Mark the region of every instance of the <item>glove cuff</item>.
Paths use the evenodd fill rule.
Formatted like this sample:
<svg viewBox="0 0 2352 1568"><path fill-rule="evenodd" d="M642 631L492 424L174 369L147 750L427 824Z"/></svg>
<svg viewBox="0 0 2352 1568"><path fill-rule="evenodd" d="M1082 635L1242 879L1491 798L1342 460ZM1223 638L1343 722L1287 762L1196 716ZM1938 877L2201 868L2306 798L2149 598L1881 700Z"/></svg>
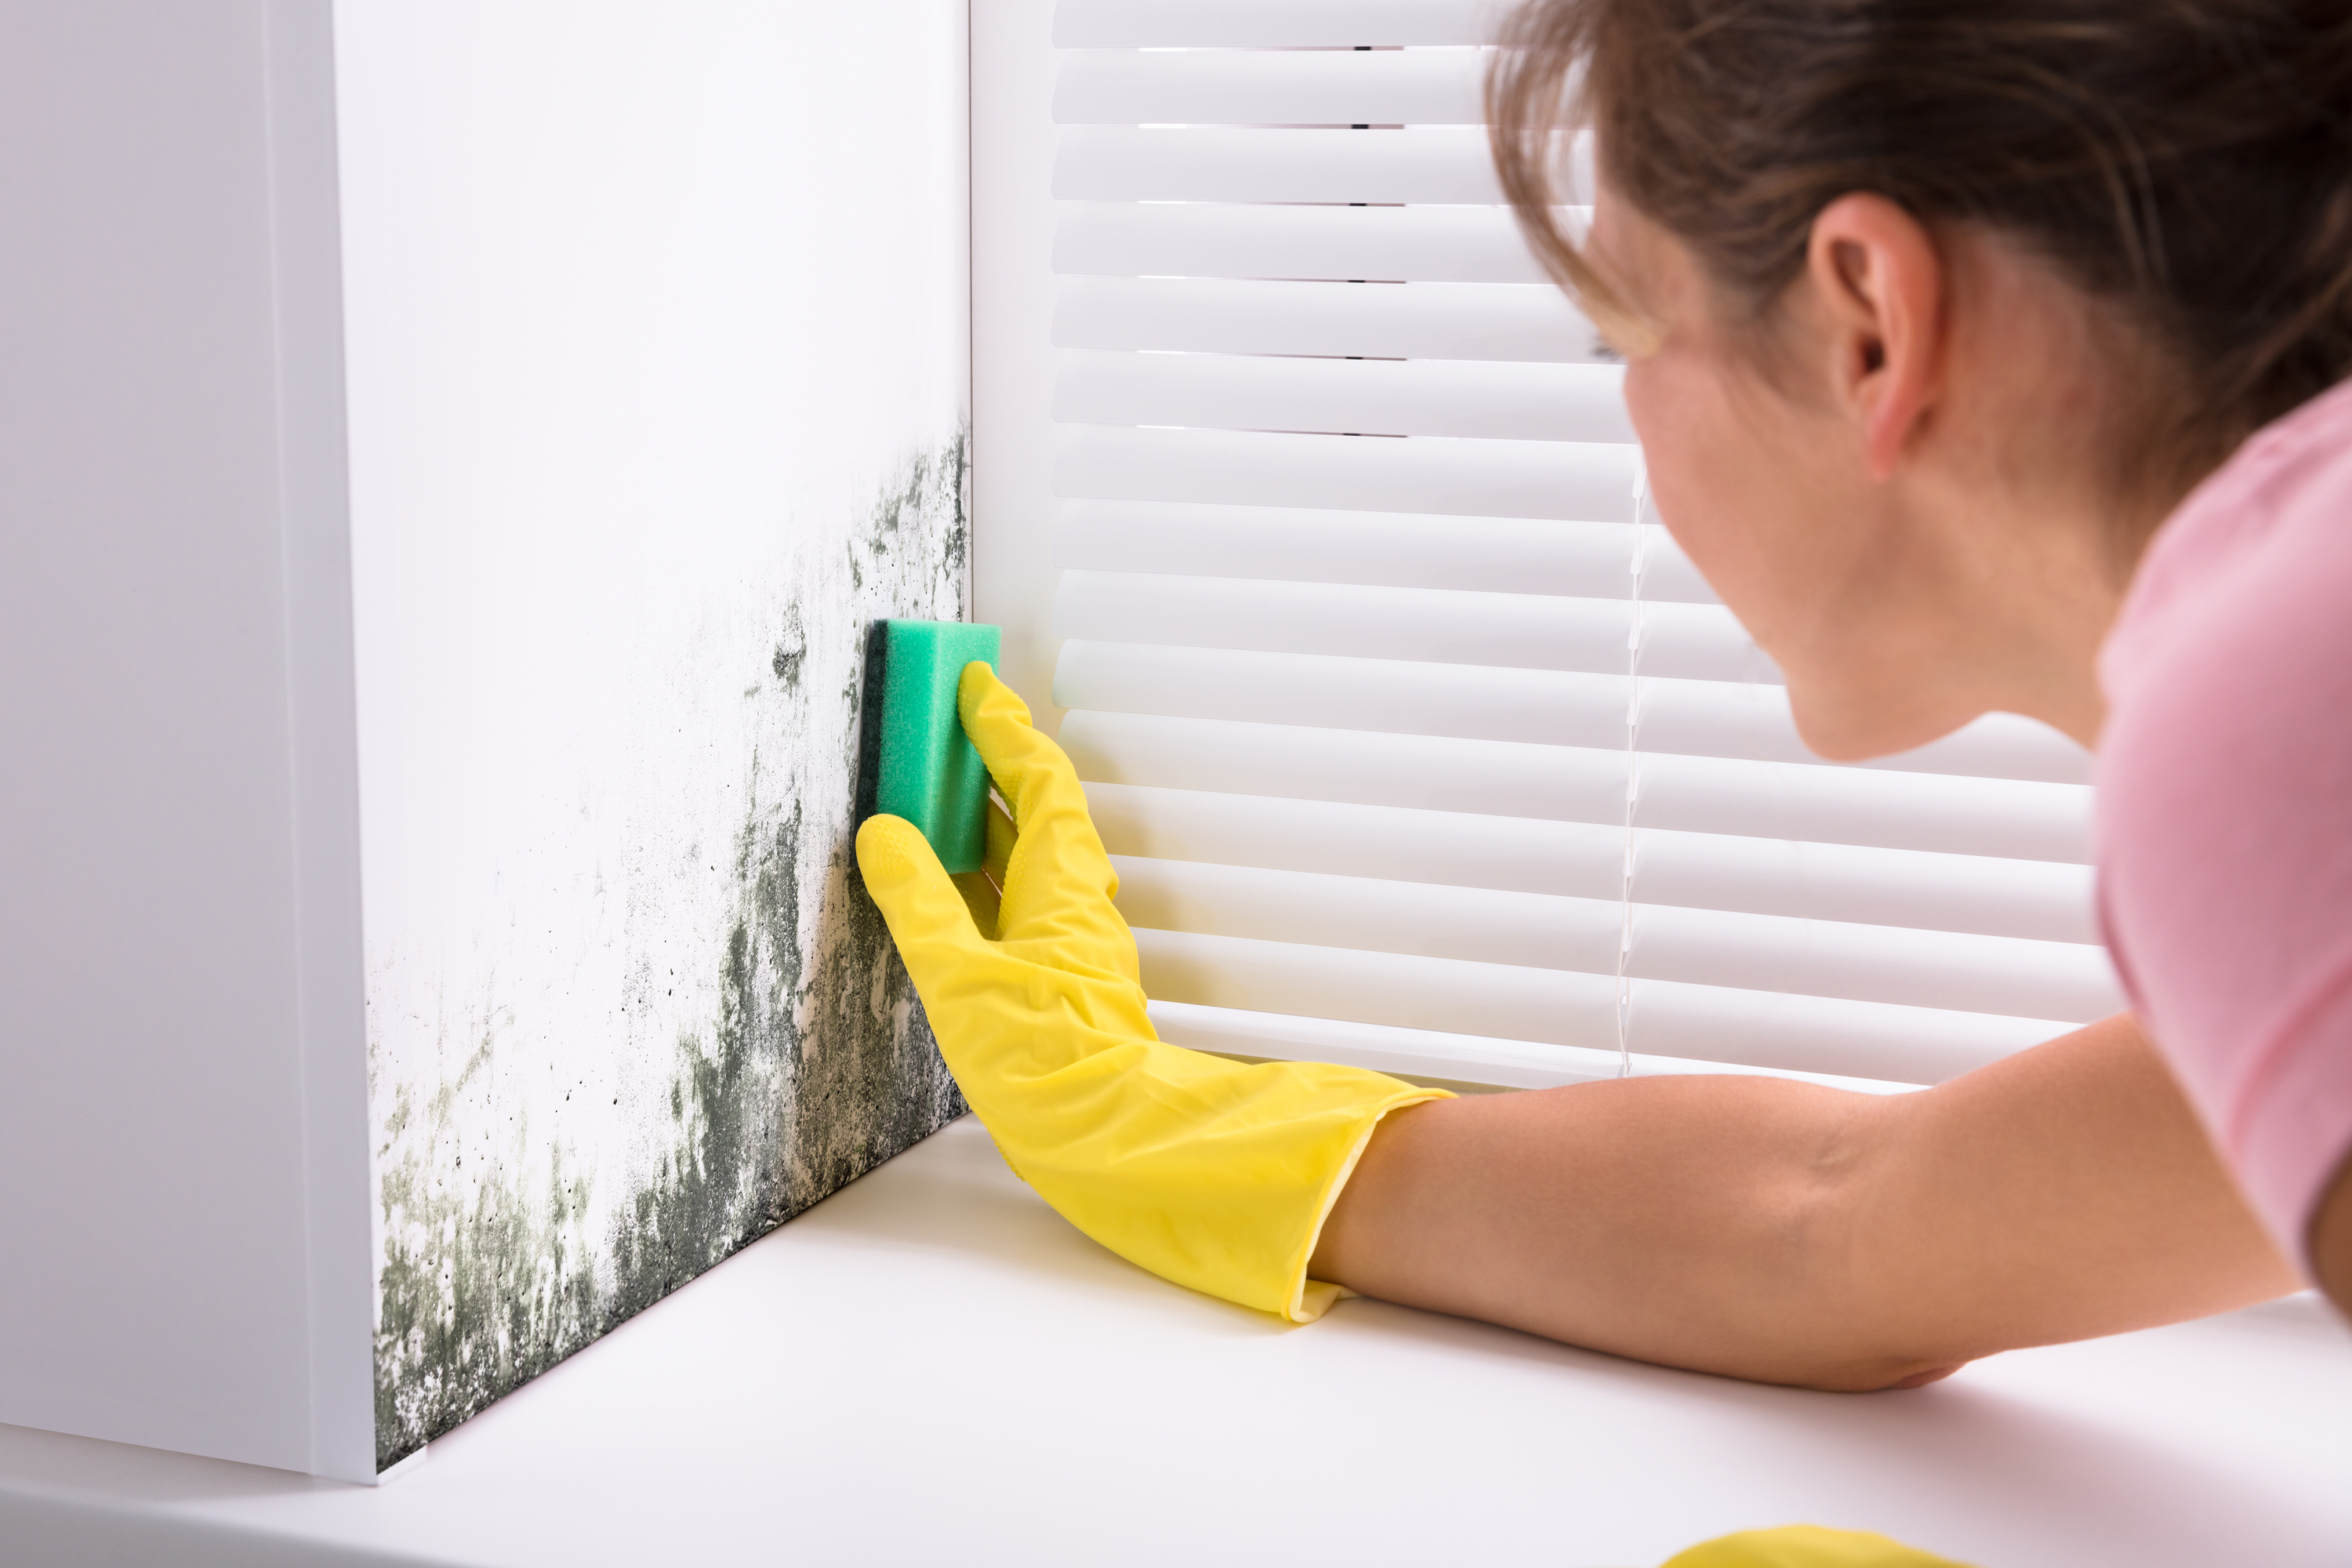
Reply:
<svg viewBox="0 0 2352 1568"><path fill-rule="evenodd" d="M1448 1090L1431 1088L1414 1088L1399 1092L1373 1107L1360 1127L1352 1144L1320 1194L1304 1245L1292 1266L1289 1289L1286 1291L1282 1317L1293 1323L1308 1323L1317 1320L1339 1300L1357 1294L1344 1287L1307 1278L1307 1273L1327 1220L1382 1119L1392 1110L1433 1100L1454 1098Z"/></svg>

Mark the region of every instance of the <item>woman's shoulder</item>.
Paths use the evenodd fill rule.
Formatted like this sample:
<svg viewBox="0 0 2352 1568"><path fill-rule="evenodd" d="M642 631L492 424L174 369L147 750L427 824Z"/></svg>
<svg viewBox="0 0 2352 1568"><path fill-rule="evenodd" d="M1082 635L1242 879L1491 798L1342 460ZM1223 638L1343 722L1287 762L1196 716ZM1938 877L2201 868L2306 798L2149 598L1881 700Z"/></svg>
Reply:
<svg viewBox="0 0 2352 1568"><path fill-rule="evenodd" d="M2110 710L2101 740L2097 809L2102 902L2110 940L2146 1025L2192 1089L2273 1226L2288 1227L2310 1182L2352 1129L2352 1046L2340 1004L2352 966L2352 398L2341 388L2263 434L2187 503L2158 536L2101 660ZM2325 1105L2335 1109L2292 1139L2279 1129Z"/></svg>
<svg viewBox="0 0 2352 1568"><path fill-rule="evenodd" d="M2266 426L2186 498L2151 540L2102 656L2102 676L2112 701L2124 699L2137 683L2138 668L2189 635L2185 625L2263 615L2263 606L2282 590L2276 579L2319 579L2338 586L2352 575L2352 382L2347 382Z"/></svg>
<svg viewBox="0 0 2352 1568"><path fill-rule="evenodd" d="M2342 820L2348 875L2352 875L2352 383L2267 428L2185 503L2154 542L2101 657L2109 712L2099 747L2104 850L2124 851L2142 826L2181 853L2184 830L2211 847L2312 821L2314 812Z"/></svg>

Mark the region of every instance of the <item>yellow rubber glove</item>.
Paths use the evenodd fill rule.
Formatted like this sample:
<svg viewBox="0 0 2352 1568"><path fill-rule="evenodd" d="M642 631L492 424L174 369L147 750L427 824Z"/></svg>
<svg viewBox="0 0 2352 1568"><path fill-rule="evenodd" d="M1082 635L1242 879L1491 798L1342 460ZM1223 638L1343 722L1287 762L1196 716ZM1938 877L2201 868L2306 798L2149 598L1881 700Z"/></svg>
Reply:
<svg viewBox="0 0 2352 1568"><path fill-rule="evenodd" d="M1673 1557L1661 1568L1966 1568L1960 1563L1906 1546L1875 1533L1836 1531L1815 1526L1793 1526L1776 1529L1740 1532L1695 1546Z"/></svg>
<svg viewBox="0 0 2352 1568"><path fill-rule="evenodd" d="M1378 1122L1391 1110L1447 1095L1360 1068L1321 1064L1243 1065L1158 1041L1147 1016L1133 937L1111 901L1118 884L1069 761L983 662L966 666L959 689L961 719L1011 811L1015 828L991 941L918 830L897 816L870 817L857 835L858 865L892 931L951 1073L1013 1169L1081 1231L1129 1260L1183 1286L1302 1322L1318 1317L1339 1292L1305 1276L1321 1226Z"/></svg>

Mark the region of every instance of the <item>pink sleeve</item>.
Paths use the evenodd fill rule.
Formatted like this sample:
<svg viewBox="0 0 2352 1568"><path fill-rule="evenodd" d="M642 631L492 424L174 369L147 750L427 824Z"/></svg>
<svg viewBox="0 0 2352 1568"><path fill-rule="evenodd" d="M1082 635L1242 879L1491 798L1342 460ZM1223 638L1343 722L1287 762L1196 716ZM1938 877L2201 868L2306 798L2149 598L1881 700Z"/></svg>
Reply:
<svg viewBox="0 0 2352 1568"><path fill-rule="evenodd" d="M2101 663L2112 706L2098 768L2101 904L2111 946L2142 1022L2182 1080L2254 1208L2290 1258L2303 1261L2308 1223L2352 1144L2352 400L2341 388L2263 433L2182 507L2152 547Z"/></svg>

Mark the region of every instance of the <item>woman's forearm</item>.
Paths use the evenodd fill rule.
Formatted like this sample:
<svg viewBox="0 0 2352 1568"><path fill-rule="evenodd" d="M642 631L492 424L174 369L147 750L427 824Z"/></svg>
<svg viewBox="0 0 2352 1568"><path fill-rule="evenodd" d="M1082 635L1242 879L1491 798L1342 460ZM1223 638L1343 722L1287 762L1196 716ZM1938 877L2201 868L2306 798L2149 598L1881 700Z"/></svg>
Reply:
<svg viewBox="0 0 2352 1568"><path fill-rule="evenodd" d="M1918 1368L1831 1366L1847 1336L1822 1329L1820 1313L1849 1293L1847 1247L1831 1234L1836 1198L1870 1142L1884 1105L1875 1098L1755 1076L1646 1078L1439 1102L1394 1114L1376 1135L1328 1222L1309 1273L1376 1297L1507 1324L1559 1340L1646 1360L1770 1381L1878 1386Z"/></svg>
<svg viewBox="0 0 2352 1568"><path fill-rule="evenodd" d="M1491 1321L1640 1359L1771 1382L1857 1390L1927 1380L1978 1355L2224 1310L2294 1289L2296 1281L2245 1211L2162 1066L2127 1018L2118 1017L1921 1093L1882 1098L1746 1075L1651 1078L1434 1103L1395 1113L1377 1134L1328 1222L1310 1272L1371 1296Z"/></svg>

